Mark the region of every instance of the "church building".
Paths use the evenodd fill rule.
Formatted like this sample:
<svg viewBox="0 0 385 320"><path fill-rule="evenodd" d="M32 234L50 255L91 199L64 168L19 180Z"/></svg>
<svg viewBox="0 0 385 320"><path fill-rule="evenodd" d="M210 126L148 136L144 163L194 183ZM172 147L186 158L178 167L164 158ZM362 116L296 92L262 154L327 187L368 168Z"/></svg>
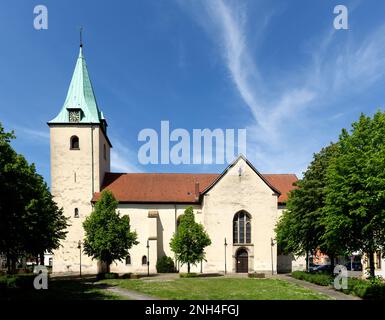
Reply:
<svg viewBox="0 0 385 320"><path fill-rule="evenodd" d="M216 174L152 173L113 173L110 169L110 152L112 144L108 137L107 122L97 103L88 72L81 46L72 78L64 104L55 118L48 122L50 130L51 168L51 191L59 207L63 207L64 213L69 219L68 233L60 248L53 253L53 273L77 273L81 270L83 274L96 273L99 267L97 261L93 260L82 252L82 242L84 237L83 222L92 211L93 205L99 198L102 190L110 189L119 202L118 209L120 215L129 215L131 229L137 232L139 244L132 247L129 254L124 261L111 264L111 272L128 273L147 273L148 264L151 273L156 273L156 260L165 255L175 259L169 245L170 240L177 228L179 218L188 206L193 206L196 221L202 223L212 242L206 249L206 260L192 268L191 272L225 272L231 273L262 272L275 272L286 269L291 269L292 258L277 254L274 228L287 200L287 196L297 178L294 174L261 174L244 156L240 156L221 173ZM184 272L185 266L177 266Z"/></svg>

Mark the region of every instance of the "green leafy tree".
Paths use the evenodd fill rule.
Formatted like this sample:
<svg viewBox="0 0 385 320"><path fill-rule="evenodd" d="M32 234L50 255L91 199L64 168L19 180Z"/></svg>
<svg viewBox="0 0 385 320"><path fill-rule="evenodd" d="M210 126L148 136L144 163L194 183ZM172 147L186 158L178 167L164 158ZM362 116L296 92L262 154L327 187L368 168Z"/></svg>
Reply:
<svg viewBox="0 0 385 320"><path fill-rule="evenodd" d="M314 155L312 161L304 174L303 178L296 183L297 188L290 192L287 207L280 219L276 227L276 237L280 250L286 253L292 253L295 255L301 255L306 254L306 259L308 262L308 253L320 249L325 253L329 254L332 262L334 261L333 257L340 249L336 243L328 242L326 244L322 237L325 231L325 228L322 222L326 195L326 171L331 161L338 152L338 146L335 144L331 144Z"/></svg>
<svg viewBox="0 0 385 320"><path fill-rule="evenodd" d="M67 233L66 229L68 225L68 218L65 217L62 209L57 206L53 199L52 195L49 191L48 187L41 176L36 175L35 180L35 184L32 191L36 194L26 207L26 213L34 222L33 229L33 233L31 232L26 234L26 252L36 257L39 256L40 264L44 265L44 252L46 251L50 252L59 248L61 240L65 239ZM39 234L36 238L35 234Z"/></svg>
<svg viewBox="0 0 385 320"><path fill-rule="evenodd" d="M117 211L118 202L110 191L106 190L101 193L101 198L96 202L94 210L89 217L87 217L83 224L85 232L84 248L84 252L93 258L98 260L107 265L107 272L109 272L109 268L111 263L116 260L122 261L128 254L128 250L134 245L138 244L136 232L130 232L130 224L129 217L127 216L120 217L120 215Z"/></svg>
<svg viewBox="0 0 385 320"><path fill-rule="evenodd" d="M325 233L324 238L326 243L340 243L348 251L362 250L369 256L370 276L375 277L374 254L377 250L384 250L385 240L385 113L377 112L372 119L362 114L358 122L353 123L350 133L344 129L339 138L339 151L337 155L332 161L327 171L327 179L325 213L324 223L325 227Z"/></svg>
<svg viewBox="0 0 385 320"><path fill-rule="evenodd" d="M65 238L67 221L62 212L54 202L46 184L41 176L37 174L34 164L30 165L22 155L16 153L11 146L11 140L15 138L13 132L6 133L0 123L0 252L6 255L7 259L8 272L14 272L16 267L16 262L21 255L31 255L36 256L40 255L41 261L45 251L49 251L58 248L60 244L60 240Z"/></svg>
<svg viewBox="0 0 385 320"><path fill-rule="evenodd" d="M194 215L192 207L188 207L180 218L180 222L176 232L170 242L171 249L175 254L177 261L181 262L182 265L187 264L189 274L191 264L194 265L205 259L205 254L204 249L211 244L211 240L201 224L195 222Z"/></svg>

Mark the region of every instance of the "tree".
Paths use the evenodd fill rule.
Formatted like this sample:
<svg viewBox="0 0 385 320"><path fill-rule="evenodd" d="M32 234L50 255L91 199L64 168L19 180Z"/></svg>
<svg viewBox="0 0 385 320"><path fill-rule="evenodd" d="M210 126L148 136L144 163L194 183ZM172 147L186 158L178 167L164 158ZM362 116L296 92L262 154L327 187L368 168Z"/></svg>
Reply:
<svg viewBox="0 0 385 320"><path fill-rule="evenodd" d="M211 240L201 224L195 222L194 215L192 207L188 207L180 219L180 223L170 242L171 250L175 253L177 261L181 262L182 265L187 264L189 274L190 272L190 264L195 265L200 261L204 260L205 256L204 247L211 245Z"/></svg>
<svg viewBox="0 0 385 320"><path fill-rule="evenodd" d="M64 216L62 208L58 208L57 204L54 202L52 194L50 193L47 185L41 176L37 175L36 174L35 183L33 190L37 195L30 201L26 207L26 212L29 217L33 217L34 225L34 233L26 233L26 251L35 257L39 256L40 264L44 265L44 252L46 251L50 252L60 247L60 240L65 239L67 231L65 230L68 225L68 219Z"/></svg>
<svg viewBox="0 0 385 320"><path fill-rule="evenodd" d="M292 253L296 255L301 255L306 254L307 268L308 266L308 253L320 249L329 255L333 264L333 257L339 250L338 246L331 242L325 243L322 237L325 231L324 225L322 223L326 194L325 190L326 184L326 171L331 161L338 152L338 146L335 144L331 144L314 155L312 161L304 174L303 178L296 183L297 188L290 192L287 207L280 219L276 227L276 238L280 249L285 253Z"/></svg>
<svg viewBox="0 0 385 320"><path fill-rule="evenodd" d="M339 151L337 155L332 161L327 171L326 201L324 210L325 214L324 222L325 228L324 238L326 242L339 243L351 252L361 250L368 254L371 276L375 277L374 252L385 249L385 113L377 112L372 119L362 114L357 122L353 123L350 133L344 128L339 138Z"/></svg>
<svg viewBox="0 0 385 320"><path fill-rule="evenodd" d="M117 210L118 202L114 197L111 191L106 190L101 193L101 198L96 202L94 210L89 217L87 217L83 224L85 232L84 247L84 252L93 258L98 260L107 265L107 273L109 269L111 263L116 260L122 261L128 254L128 250L134 245L138 244L136 232L130 232L130 221L127 215L121 217Z"/></svg>
<svg viewBox="0 0 385 320"><path fill-rule="evenodd" d="M16 153L10 144L11 140L15 138L12 132L6 133L0 123L0 252L6 255L8 272L15 271L17 258L21 255L33 255L36 257L40 254L40 260L43 264L43 256L45 251L49 251L58 248L60 244L60 240L64 239L66 234L67 220L64 216L62 210L57 207L42 177L38 175L33 164L30 165L22 155Z"/></svg>

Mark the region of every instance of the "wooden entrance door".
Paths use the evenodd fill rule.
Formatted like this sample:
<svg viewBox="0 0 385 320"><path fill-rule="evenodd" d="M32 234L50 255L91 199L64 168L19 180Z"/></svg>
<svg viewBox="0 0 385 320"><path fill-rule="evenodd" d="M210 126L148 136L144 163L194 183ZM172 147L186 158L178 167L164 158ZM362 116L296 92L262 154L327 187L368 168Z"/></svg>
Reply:
<svg viewBox="0 0 385 320"><path fill-rule="evenodd" d="M237 251L236 258L236 272L239 273L247 273L248 271L248 254L246 250L244 249L240 249Z"/></svg>

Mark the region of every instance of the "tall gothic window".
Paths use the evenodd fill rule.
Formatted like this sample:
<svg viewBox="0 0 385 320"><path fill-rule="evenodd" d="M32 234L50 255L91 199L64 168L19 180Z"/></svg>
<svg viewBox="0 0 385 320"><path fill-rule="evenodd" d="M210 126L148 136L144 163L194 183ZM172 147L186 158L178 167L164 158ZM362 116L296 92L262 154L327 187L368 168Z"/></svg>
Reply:
<svg viewBox="0 0 385 320"><path fill-rule="evenodd" d="M72 136L70 139L70 149L73 150L79 150L79 138L76 136Z"/></svg>
<svg viewBox="0 0 385 320"><path fill-rule="evenodd" d="M142 265L147 265L147 256L143 255L145 256L142 256Z"/></svg>
<svg viewBox="0 0 385 320"><path fill-rule="evenodd" d="M235 215L233 219L233 243L246 244L251 243L251 225L250 216L247 212L243 211L241 211L236 214Z"/></svg>

